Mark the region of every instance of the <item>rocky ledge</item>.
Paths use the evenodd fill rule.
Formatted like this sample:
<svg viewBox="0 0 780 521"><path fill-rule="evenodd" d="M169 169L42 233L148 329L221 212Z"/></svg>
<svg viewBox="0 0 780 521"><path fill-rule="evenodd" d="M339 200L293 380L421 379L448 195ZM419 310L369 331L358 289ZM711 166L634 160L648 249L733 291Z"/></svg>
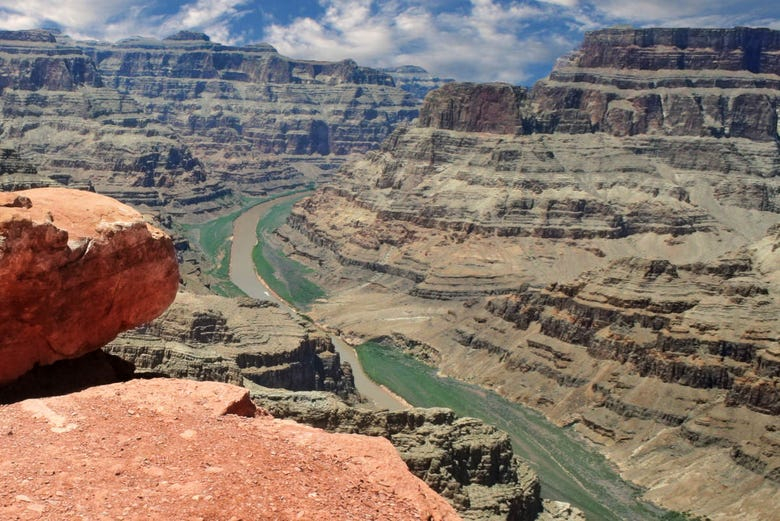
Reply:
<svg viewBox="0 0 780 521"><path fill-rule="evenodd" d="M166 309L175 297L179 279L177 264L172 241L166 234L147 224L137 211L112 199L92 193L58 188L41 188L25 191L0 193L0 292L3 296L3 304L0 308L0 383L6 383L18 377L37 364L48 364L61 359L74 358L101 347L122 331L150 321Z"/></svg>
<svg viewBox="0 0 780 521"><path fill-rule="evenodd" d="M294 391L313 390L331 391L345 398L357 399L350 365L341 362L329 338L300 319L296 319L275 304L246 298L231 299L214 295L199 295L181 291L170 308L155 320L122 334L103 349L135 365L137 374L162 374L170 377L223 382L241 385L247 382L268 387L289 389Z"/></svg>
<svg viewBox="0 0 780 521"><path fill-rule="evenodd" d="M226 384L167 380L140 380L96 388L56 398L28 400L0 408L0 424L4 440L0 449L0 517L7 519L34 517L49 520L72 518L151 519L337 519L460 520L451 506L408 470L389 442L381 438L330 433L286 421L276 420L254 408L246 390Z"/></svg>
<svg viewBox="0 0 780 521"><path fill-rule="evenodd" d="M296 393L252 387L252 400L277 417L287 418L333 432L354 433L384 437L390 440L411 471L449 501L465 519L475 521L534 520L543 509L538 478L535 473L513 453L508 435L474 418L458 418L449 409L424 409L416 408L403 411L372 411L349 406L325 393Z"/></svg>

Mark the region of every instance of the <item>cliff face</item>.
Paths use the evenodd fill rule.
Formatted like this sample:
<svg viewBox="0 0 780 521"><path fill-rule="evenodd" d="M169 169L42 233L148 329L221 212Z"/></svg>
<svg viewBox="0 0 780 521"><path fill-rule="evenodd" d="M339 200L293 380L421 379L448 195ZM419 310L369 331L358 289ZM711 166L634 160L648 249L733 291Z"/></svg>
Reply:
<svg viewBox="0 0 780 521"><path fill-rule="evenodd" d="M763 28L738 27L733 29L669 28L637 29L606 29L588 33L574 61L581 67L652 70L691 70L747 71L754 73L780 74L780 37L777 31Z"/></svg>
<svg viewBox="0 0 780 521"><path fill-rule="evenodd" d="M58 360L76 357L99 348L121 332L155 318L172 302L178 286L178 268L171 238L146 223L138 212L112 199L92 193L58 188L41 188L27 191L0 193L0 293L4 297L0 312L0 351L4 362L0 365L0 383L6 383L18 377L37 364L49 364Z"/></svg>
<svg viewBox="0 0 780 521"><path fill-rule="evenodd" d="M718 137L742 137L757 141L775 142L778 135L778 96L780 69L777 30L738 28L733 30L693 29L607 29L588 33L580 49L559 61L549 77L537 83L530 92L519 87L463 84L445 86L429 98L421 112L421 126L456 130L513 134L554 133L583 134L601 132L617 136L644 135Z"/></svg>
<svg viewBox="0 0 780 521"><path fill-rule="evenodd" d="M234 299L180 292L171 307L156 320L121 335L105 347L105 351L133 363L138 373L163 374L170 377L225 382L243 386L245 380L262 386L295 390L322 390L334 392L345 398L354 398L355 392L350 365L342 364L329 339L324 335L293 319L288 313L274 305L247 299Z"/></svg>
<svg viewBox="0 0 780 521"><path fill-rule="evenodd" d="M162 40L135 38L121 41L114 45L98 45L91 47L85 44L103 73L111 77L116 87L130 88L135 83L132 79L152 76L187 79L216 79L257 83L276 83L283 84L296 83L329 84L333 85L343 83L393 86L393 80L389 75L377 70L358 66L354 61L326 62L295 60L279 55L273 47L267 44L251 45L247 47L233 47L211 42L206 34L183 31ZM164 84L157 88L165 89Z"/></svg>
<svg viewBox="0 0 780 521"><path fill-rule="evenodd" d="M4 58L0 70L0 109L3 115L3 127L0 133L5 147L16 150L22 158L32 163L42 176L54 176L63 184L77 187L92 186L100 192L136 206L147 206L158 213L163 206L181 206L206 210L215 207L197 199L208 193L207 200L224 198L230 192L222 183L208 176L202 163L170 127L145 115L143 105L129 96L105 86L94 59L71 41L43 31L31 32L5 32L0 35L0 49ZM32 41L27 38L31 34L38 39ZM46 63L36 69L36 63Z"/></svg>
<svg viewBox="0 0 780 521"><path fill-rule="evenodd" d="M50 90L74 90L79 87L91 86L100 87L101 79L93 61L78 48L62 46L53 46L56 40L53 34L39 30L30 31L0 31L0 40L8 42L8 46L4 55L0 60L0 92L6 89L37 91L41 89ZM42 48L49 52L41 52Z"/></svg>
<svg viewBox="0 0 780 521"><path fill-rule="evenodd" d="M0 452L3 461L0 486L4 500L0 506L2 518L29 517L52 520L76 516L140 519L208 518L231 519L339 519L343 518L417 520L459 520L454 510L419 479L410 474L389 442L381 438L329 433L273 418L256 410L245 389L224 384L167 379L138 381L94 388L62 397L28 400L1 408L4 440Z"/></svg>
<svg viewBox="0 0 780 521"><path fill-rule="evenodd" d="M235 192L256 196L303 187L341 160L337 156L376 148L398 123L417 116L417 106L413 97L395 86L390 75L346 61L330 63L288 59L266 45L232 47L213 43L202 33L181 33L165 40L132 39L112 44L82 43L43 31L0 32L0 107L4 120L0 135L5 148L15 149L44 175L55 174L77 186L91 183L97 191L161 215L161 222L192 220L194 214L219 210L236 203ZM301 158L312 159L305 167L297 166Z"/></svg>
<svg viewBox="0 0 780 521"><path fill-rule="evenodd" d="M757 141L775 142L778 134L778 96L780 68L777 30L738 28L731 30L675 29L631 30L606 30L589 33L579 51L560 61L549 77L535 85L532 93L534 118L533 129L537 131L559 131L581 133L600 131L620 136L655 134L679 136L741 137Z"/></svg>
<svg viewBox="0 0 780 521"><path fill-rule="evenodd" d="M487 132L505 134L516 134L520 121L520 110L527 97L527 89L503 84L487 84L453 83L444 86L430 93L426 98L425 104L421 110L418 125L423 127L472 132Z"/></svg>
<svg viewBox="0 0 780 521"><path fill-rule="evenodd" d="M507 396L539 408L560 424L571 424L612 458L629 478L648 488L647 497L679 510L691 509L720 520L735 515L762 518L777 491L777 346L778 339L777 226L780 221L780 151L777 125L780 78L776 64L778 31L739 29L729 30L608 30L591 33L578 51L561 60L549 77L528 90L504 85L449 84L428 95L416 128L398 130L377 150L341 169L339 180L298 204L280 235L289 242L288 251L321 270L320 282L331 287L331 299L314 307L312 316L359 338L397 334L431 347L443 372L492 386Z"/></svg>
<svg viewBox="0 0 780 521"><path fill-rule="evenodd" d="M181 38L159 41L138 39L125 41L109 46L98 46L89 50L106 82L120 92L145 100L147 107L190 139L208 162L216 144L233 150L221 152L229 157L250 147L255 154L345 154L369 150L387 136L397 122L416 116L416 106L411 97L395 87L392 77L379 71L359 66L353 61L331 62L296 61L283 56L266 44L239 48L210 43L205 35L186 35ZM225 167L214 161L210 166L221 171Z"/></svg>

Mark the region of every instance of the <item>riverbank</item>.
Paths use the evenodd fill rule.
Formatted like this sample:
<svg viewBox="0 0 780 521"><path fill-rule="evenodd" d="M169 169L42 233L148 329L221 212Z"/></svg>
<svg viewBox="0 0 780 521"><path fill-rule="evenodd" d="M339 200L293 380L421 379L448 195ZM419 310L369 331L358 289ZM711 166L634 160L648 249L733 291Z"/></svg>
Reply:
<svg viewBox="0 0 780 521"><path fill-rule="evenodd" d="M367 374L378 382L398 392L401 397L418 407L448 407L461 416L476 417L507 432L510 436L515 453L529 463L539 476L542 484L542 497L570 502L585 512L589 519L606 521L675 519L662 510L637 499L641 491L623 480L604 457L587 449L568 432L552 424L542 414L518 404L510 402L492 391L451 378L438 375L437 370L396 349L370 342L357 346L359 358Z"/></svg>
<svg viewBox="0 0 780 521"><path fill-rule="evenodd" d="M276 206L287 203L301 197L301 194L293 194L255 205L234 220L232 243L230 250L230 280L247 295L255 299L275 302L298 318L299 313L285 301L258 275L253 257L253 252L258 241L257 230L259 221ZM352 369L355 386L359 393L378 409L400 410L410 407L404 400L398 399L388 390L384 389L367 376L359 362L355 350L336 336L331 334L332 341L342 360L349 363Z"/></svg>

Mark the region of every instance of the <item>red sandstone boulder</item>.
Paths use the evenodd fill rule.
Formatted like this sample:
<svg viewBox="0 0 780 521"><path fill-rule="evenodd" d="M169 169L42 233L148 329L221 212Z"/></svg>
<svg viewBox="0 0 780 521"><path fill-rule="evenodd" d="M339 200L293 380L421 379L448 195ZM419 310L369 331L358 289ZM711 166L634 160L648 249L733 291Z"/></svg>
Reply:
<svg viewBox="0 0 780 521"><path fill-rule="evenodd" d="M66 519L185 520L194 519L231 520L336 520L349 519L450 521L460 519L449 504L411 474L388 440L358 435L334 434L256 413L245 389L221 383L160 379L133 381L94 388L64 396L18 402L0 409L0 519Z"/></svg>
<svg viewBox="0 0 780 521"><path fill-rule="evenodd" d="M164 311L175 297L178 285L178 268L172 241L166 234L146 223L137 211L111 198L87 192L57 188L42 188L27 191L0 193L0 384L12 381L37 364L49 364L61 359L74 358L103 346L120 332L151 320Z"/></svg>

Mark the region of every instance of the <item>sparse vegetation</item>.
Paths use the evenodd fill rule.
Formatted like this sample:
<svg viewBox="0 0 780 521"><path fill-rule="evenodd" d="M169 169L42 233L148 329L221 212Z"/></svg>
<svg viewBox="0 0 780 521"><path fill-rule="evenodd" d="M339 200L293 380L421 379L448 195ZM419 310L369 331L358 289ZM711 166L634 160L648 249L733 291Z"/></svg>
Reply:
<svg viewBox="0 0 780 521"><path fill-rule="evenodd" d="M698 516L690 512L682 512L672 511L665 514L661 519L661 521L710 521L710 518L705 516Z"/></svg>
<svg viewBox="0 0 780 521"><path fill-rule="evenodd" d="M232 228L233 222L246 208L243 208L232 213L201 224L188 226L189 235L196 240L205 256L213 263L213 267L206 274L215 281L211 287L212 291L223 296L241 296L245 294L230 281L229 271ZM259 201L247 202L247 207L251 207Z"/></svg>

